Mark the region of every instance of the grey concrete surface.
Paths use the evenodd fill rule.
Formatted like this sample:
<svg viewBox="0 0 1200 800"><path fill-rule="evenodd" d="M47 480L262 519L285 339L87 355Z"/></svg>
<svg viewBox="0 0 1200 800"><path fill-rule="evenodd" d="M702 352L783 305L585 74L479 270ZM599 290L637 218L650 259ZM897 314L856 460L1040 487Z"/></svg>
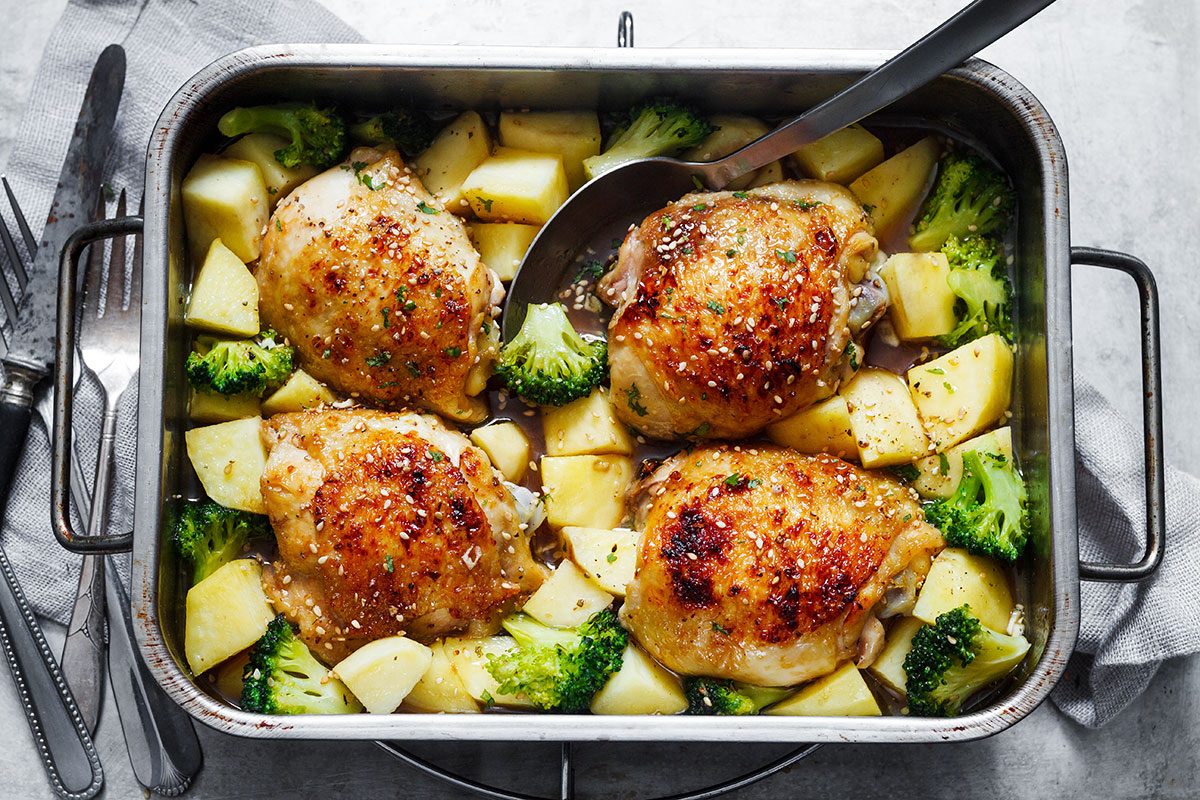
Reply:
<svg viewBox="0 0 1200 800"><path fill-rule="evenodd" d="M1167 458L1187 470L1200 473L1200 422L1194 412L1200 350L1200 284L1194 278L1200 235L1193 206L1200 189L1200 162L1194 152L1200 107L1196 84L1200 37L1195 0L1064 0L983 54L1024 81L1044 103L1061 131L1071 163L1071 232L1075 243L1128 250L1154 267L1162 294ZM982 742L953 746L826 746L808 761L739 795L746 798L895 797L1074 798L1192 798L1200 796L1200 658L1166 663L1147 693L1104 730L1081 730L1046 705L1013 730ZM620 9L635 12L638 46L902 47L966 0L853 0L826 4L765 0L735 8L717 0L524 0L441 0L435 3L394 3L387 0L325 0L330 8L375 41L460 44L609 45ZM201 730L207 766L190 796L201 798L401 797L450 798L460 795L406 769L366 744L249 742ZM578 745L581 797L639 798L676 791L734 774L781 753L783 747L730 743L710 746ZM1082 268L1075 273L1075 356L1078 373L1095 383L1133 421L1140 414L1134 289L1125 280ZM0 164L4 163L37 59L65 0L0 0L0 17L6 21L0 53ZM426 745L414 748L451 766L537 794L554 792L555 746L515 744ZM8 677L0 675L0 797L50 797ZM138 797L113 708L106 707L98 737L111 798Z"/></svg>

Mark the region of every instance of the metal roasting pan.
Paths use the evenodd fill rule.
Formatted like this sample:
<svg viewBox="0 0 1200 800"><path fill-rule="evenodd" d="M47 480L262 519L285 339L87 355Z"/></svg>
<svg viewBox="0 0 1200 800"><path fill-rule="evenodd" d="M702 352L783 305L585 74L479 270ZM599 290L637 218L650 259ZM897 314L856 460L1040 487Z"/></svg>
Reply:
<svg viewBox="0 0 1200 800"><path fill-rule="evenodd" d="M404 740L895 742L964 741L988 736L1014 725L1044 700L1062 674L1079 630L1079 579L1136 580L1152 574L1162 555L1162 476L1157 307L1153 277L1141 261L1118 253L1069 248L1067 162L1057 130L1036 98L1008 74L984 61L972 60L887 110L876 122L927 125L962 137L991 154L1014 179L1019 201L1015 283L1018 349L1013 400L1014 443L1029 482L1033 543L1018 575L1017 598L1025 604L1032 654L1018 675L986 705L958 718L619 717L491 713L479 715L424 714L270 717L235 710L207 693L189 676L183 658L183 586L166 538L164 506L196 485L184 452L187 392L183 366L190 339L183 325L183 302L189 281L179 189L182 177L199 153L216 145L215 119L236 104L308 98L349 107L380 108L401 100L430 108L496 110L511 108L619 108L650 93L680 94L707 110L785 117L816 103L887 58L883 52L776 50L485 48L354 45L270 45L241 50L212 63L181 88L160 116L148 148L144 222L145 248L132 609L138 641L152 672L171 697L199 720L226 733L261 738ZM1141 562L1130 565L1079 564L1077 549L1070 304L1072 262L1119 269L1135 277L1141 298L1146 439L1147 543ZM72 309L78 257L88 242L136 229L137 218L86 227L64 248L60 308ZM66 459L62 452L53 474L56 536L76 552L97 549L72 531L65 513ZM70 314L60 314L60 385L69 379L74 337ZM60 421L69 417L70 391L61 390Z"/></svg>

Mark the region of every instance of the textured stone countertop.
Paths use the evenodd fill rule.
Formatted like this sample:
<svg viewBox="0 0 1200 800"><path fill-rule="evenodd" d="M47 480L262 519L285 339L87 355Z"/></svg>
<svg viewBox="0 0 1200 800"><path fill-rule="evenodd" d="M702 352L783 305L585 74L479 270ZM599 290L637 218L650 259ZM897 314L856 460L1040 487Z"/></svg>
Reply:
<svg viewBox="0 0 1200 800"><path fill-rule="evenodd" d="M1184 469L1200 473L1200 417L1194 416L1200 354L1200 283L1195 278L1200 241L1194 202L1200 191L1200 161L1195 152L1200 103L1195 81L1200 44L1197 3L1142 0L1063 0L982 55L1022 80L1043 102L1060 130L1070 161L1072 242L1123 250L1143 258L1156 272L1162 299L1167 458ZM1064 719L1048 702L1016 728L985 741L954 745L826 746L805 762L738 795L747 798L958 796L993 798L1193 798L1200 793L1200 658L1166 664L1147 692L1105 729L1085 730ZM635 12L637 46L750 46L891 49L903 47L965 0L855 0L826 4L763 0L732 9L718 0L524 0L442 0L432 3L395 3L388 0L325 0L330 8L374 41L461 44L610 45L620 9ZM206 765L191 798L401 797L449 798L461 796L388 758L370 744L241 741L201 728ZM782 745L577 745L578 785L581 797L632 798L671 793L732 775L784 752ZM1094 382L1133 422L1140 416L1136 294L1129 280L1080 267L1073 278L1076 372ZM4 163L40 52L65 0L0 0L7 35L0 51L0 164ZM485 743L415 747L444 764L533 793L554 793L557 745ZM51 796L5 669L0 681L0 717L7 732L0 753L0 786L6 798ZM111 702L103 711L98 741L107 774L107 797L139 797Z"/></svg>

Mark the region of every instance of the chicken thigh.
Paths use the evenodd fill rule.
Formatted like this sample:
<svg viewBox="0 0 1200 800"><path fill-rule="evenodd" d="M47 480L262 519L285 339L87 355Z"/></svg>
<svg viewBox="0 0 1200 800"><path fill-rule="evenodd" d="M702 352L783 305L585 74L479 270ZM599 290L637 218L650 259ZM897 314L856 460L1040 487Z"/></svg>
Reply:
<svg viewBox="0 0 1200 800"><path fill-rule="evenodd" d="M355 409L290 413L273 416L264 427L269 454L262 482L265 505L278 542L278 560L264 572L264 586L280 610L299 627L301 635L318 657L332 664L367 641L402 633L422 641L469 628L482 629L538 586L545 572L533 559L512 496L484 454L433 416L414 413L391 413Z"/></svg>
<svg viewBox="0 0 1200 800"><path fill-rule="evenodd" d="M944 542L937 529L926 523L912 491L888 477L867 472L831 456L806 456L777 446L726 446L700 448L668 459L637 488L634 498L636 527L643 531L636 572L620 616L645 649L669 668L683 674L728 678L766 686L790 686L828 673L853 656L865 667L882 639L877 619L885 604L896 605L893 592L915 592Z"/></svg>
<svg viewBox="0 0 1200 800"><path fill-rule="evenodd" d="M600 282L600 298L616 305L608 336L612 389L622 421L659 439L683 436L734 438L746 437L834 392L840 363L853 337L884 310L883 295L854 285L865 278L880 286L866 271L879 250L868 216L850 191L834 184L812 181L789 181L740 192L694 193L654 213L628 234L619 251L617 266Z"/></svg>
<svg viewBox="0 0 1200 800"><path fill-rule="evenodd" d="M486 414L486 403L475 396L485 387L497 351L498 327L493 321L504 292L494 273L480 261L460 218L441 208L395 152L358 148L347 162L310 179L282 200L267 227L257 274L262 318L295 346L300 365L316 378L353 397L390 409L417 405L459 421L480 422Z"/></svg>

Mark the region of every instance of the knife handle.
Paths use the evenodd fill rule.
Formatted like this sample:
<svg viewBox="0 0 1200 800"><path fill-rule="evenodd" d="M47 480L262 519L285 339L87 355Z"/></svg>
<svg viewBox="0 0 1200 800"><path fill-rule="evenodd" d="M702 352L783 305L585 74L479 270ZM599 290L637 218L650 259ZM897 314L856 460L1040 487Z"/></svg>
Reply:
<svg viewBox="0 0 1200 800"><path fill-rule="evenodd" d="M0 504L6 505L9 489L25 444L32 414L33 388L39 376L24 370L18 365L6 364L6 380L0 388L0 438Z"/></svg>

